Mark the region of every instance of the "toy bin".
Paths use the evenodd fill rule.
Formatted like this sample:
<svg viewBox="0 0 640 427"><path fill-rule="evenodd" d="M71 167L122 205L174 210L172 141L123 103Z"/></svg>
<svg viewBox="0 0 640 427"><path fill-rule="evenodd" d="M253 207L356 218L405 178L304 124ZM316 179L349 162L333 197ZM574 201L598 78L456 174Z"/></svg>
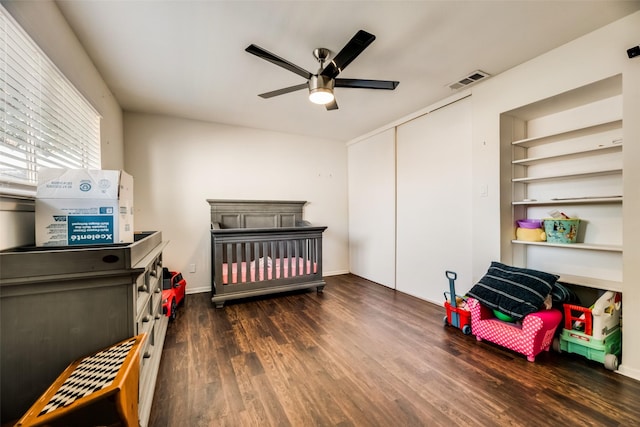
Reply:
<svg viewBox="0 0 640 427"><path fill-rule="evenodd" d="M576 243L576 240L580 224L580 219L560 219L551 218L543 220L545 234L547 243Z"/></svg>
<svg viewBox="0 0 640 427"><path fill-rule="evenodd" d="M559 337L556 350L578 354L588 359L603 363L606 369L617 370L621 353L621 345L622 335L620 323L621 313L621 294L607 290L592 307L588 308L570 304L564 304L564 313L565 321L564 328Z"/></svg>

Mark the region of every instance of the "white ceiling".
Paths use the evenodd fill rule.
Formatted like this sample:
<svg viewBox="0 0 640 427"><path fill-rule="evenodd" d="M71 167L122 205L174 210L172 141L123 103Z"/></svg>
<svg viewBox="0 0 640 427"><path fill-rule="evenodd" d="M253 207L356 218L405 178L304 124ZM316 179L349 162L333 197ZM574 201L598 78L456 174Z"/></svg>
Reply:
<svg viewBox="0 0 640 427"><path fill-rule="evenodd" d="M454 94L447 85L478 69L495 75L640 9L640 1L568 1L515 0L509 1L292 1L91 0L56 0L59 7L125 111L156 113L179 117L349 141ZM359 29L364 29L378 38L339 75L344 78L397 80L401 83L395 91L340 88L335 89L339 110L331 111L310 103L305 90L263 100L257 94L305 82L300 76L243 51L252 42L315 74L318 65L311 53L315 47L326 47L337 53Z"/></svg>

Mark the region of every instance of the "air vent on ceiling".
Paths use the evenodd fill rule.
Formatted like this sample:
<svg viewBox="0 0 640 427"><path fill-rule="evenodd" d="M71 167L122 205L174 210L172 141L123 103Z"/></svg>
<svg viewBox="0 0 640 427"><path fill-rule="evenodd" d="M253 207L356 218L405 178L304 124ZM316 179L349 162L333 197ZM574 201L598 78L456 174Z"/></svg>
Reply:
<svg viewBox="0 0 640 427"><path fill-rule="evenodd" d="M468 86L486 78L490 76L489 74L479 70L476 70L459 80L449 85L450 89L456 90Z"/></svg>

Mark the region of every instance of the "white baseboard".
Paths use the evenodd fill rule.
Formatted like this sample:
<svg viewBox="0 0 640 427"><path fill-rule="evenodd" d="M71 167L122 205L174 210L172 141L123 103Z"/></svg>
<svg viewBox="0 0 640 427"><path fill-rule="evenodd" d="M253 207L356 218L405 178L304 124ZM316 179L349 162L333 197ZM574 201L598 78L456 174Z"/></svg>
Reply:
<svg viewBox="0 0 640 427"><path fill-rule="evenodd" d="M324 271L323 276L333 276L338 275L347 274L350 272L347 270L339 270L337 271L325 272Z"/></svg>
<svg viewBox="0 0 640 427"><path fill-rule="evenodd" d="M623 375L634 379L640 381L640 369L638 369L630 368L624 365L620 365L618 368L617 372Z"/></svg>
<svg viewBox="0 0 640 427"><path fill-rule="evenodd" d="M193 294L206 292L210 293L211 291L211 286L209 285L204 285L206 286L201 286L195 287L191 286L187 288L187 294Z"/></svg>

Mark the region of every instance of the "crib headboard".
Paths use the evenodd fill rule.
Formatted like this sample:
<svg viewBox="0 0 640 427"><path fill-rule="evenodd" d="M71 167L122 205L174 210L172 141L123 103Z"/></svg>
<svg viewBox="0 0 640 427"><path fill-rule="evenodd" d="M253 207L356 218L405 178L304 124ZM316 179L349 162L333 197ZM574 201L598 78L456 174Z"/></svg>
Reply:
<svg viewBox="0 0 640 427"><path fill-rule="evenodd" d="M303 208L307 201L299 201L259 200L237 200L215 199L206 199L210 206L212 228L220 228L224 229L237 228L260 228L293 227L305 225L310 225L303 220Z"/></svg>

